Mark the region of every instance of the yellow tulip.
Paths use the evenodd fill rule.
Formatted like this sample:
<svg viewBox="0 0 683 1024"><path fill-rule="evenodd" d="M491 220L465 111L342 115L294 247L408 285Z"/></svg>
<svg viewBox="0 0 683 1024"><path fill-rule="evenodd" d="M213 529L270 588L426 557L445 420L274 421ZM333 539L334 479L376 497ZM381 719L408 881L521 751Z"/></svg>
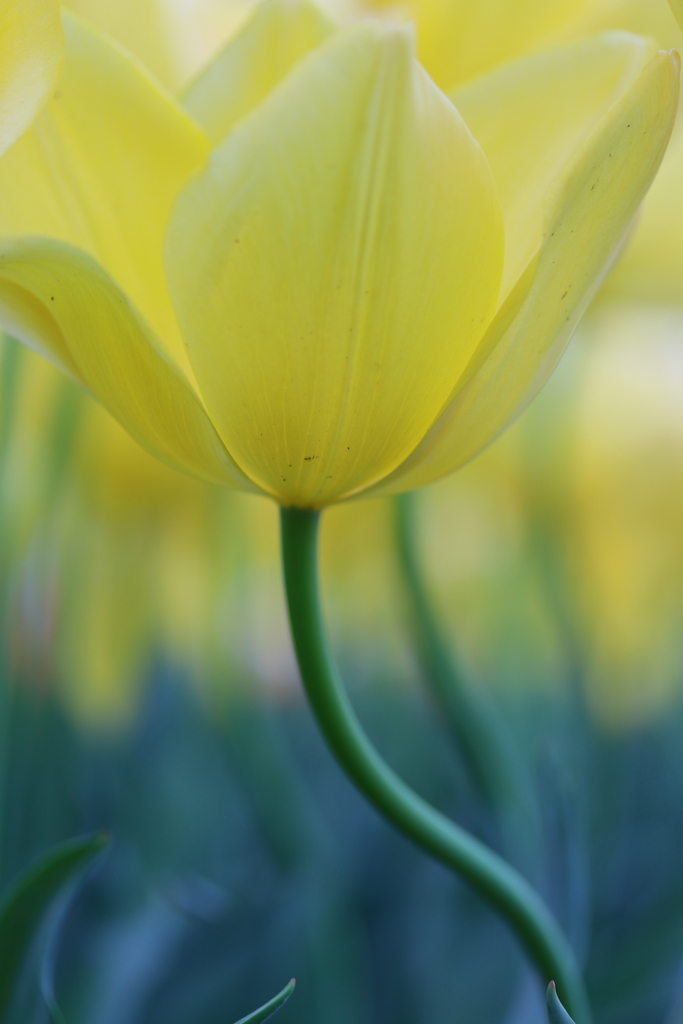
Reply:
<svg viewBox="0 0 683 1024"><path fill-rule="evenodd" d="M45 353L99 398L132 434L163 460L206 480L269 495L283 504L283 558L293 638L309 696L329 743L350 775L384 814L426 849L473 883L513 925L544 977L558 977L577 1021L590 1017L576 963L552 916L522 877L403 786L367 744L328 661L315 573L316 508L360 494L401 491L450 472L492 439L544 381L622 241L660 163L673 125L678 95L678 58L629 35L612 35L524 58L445 97L414 59L409 32L369 23L334 33L301 2L297 8L312 30L292 31L276 70L248 59L278 3L271 0L265 17L258 17L184 97L185 111L115 47L68 17L68 55L59 90L33 130L0 160L0 322L25 342Z"/></svg>
<svg viewBox="0 0 683 1024"><path fill-rule="evenodd" d="M317 507L373 489L401 491L444 475L471 457L504 427L546 378L611 260L659 165L674 119L678 89L678 59L633 36L616 33L519 60L457 91L448 101L415 61L407 32L368 22L331 34L303 0L297 6L302 32L291 31L294 61L281 60L283 79L211 152L206 132L124 53L67 16L67 58L58 91L32 130L0 160L0 307L4 327L58 363L92 392L136 439L164 461L206 480L271 495L286 506ZM246 49L260 46L279 5L270 0L267 18L260 12L184 98L211 134L231 123L235 92L260 98Z"/></svg>
<svg viewBox="0 0 683 1024"><path fill-rule="evenodd" d="M64 50L64 40L57 0L7 0L0 9L0 154L10 147L28 127L45 103L54 88L61 66Z"/></svg>

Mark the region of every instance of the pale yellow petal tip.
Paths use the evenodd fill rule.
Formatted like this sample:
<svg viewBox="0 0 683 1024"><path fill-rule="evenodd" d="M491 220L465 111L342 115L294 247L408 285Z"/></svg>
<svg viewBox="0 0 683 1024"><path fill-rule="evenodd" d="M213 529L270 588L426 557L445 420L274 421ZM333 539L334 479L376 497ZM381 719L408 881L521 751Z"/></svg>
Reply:
<svg viewBox="0 0 683 1024"><path fill-rule="evenodd" d="M236 123L258 106L307 54L321 45L335 30L334 22L311 0L262 0L254 9L241 28L216 57L183 90L182 101L187 111L208 132L215 145L223 140Z"/></svg>
<svg viewBox="0 0 683 1024"><path fill-rule="evenodd" d="M400 47L403 52L407 52L411 58L417 59L417 44L416 29L413 22L394 23L378 21L373 23L377 26L378 32L390 41L394 41L396 45Z"/></svg>
<svg viewBox="0 0 683 1024"><path fill-rule="evenodd" d="M369 51L374 51L378 66L384 69L383 73L402 79L414 76L417 57L415 33L412 25L382 22L377 20L370 20L351 26L345 33L350 37L355 35L360 45Z"/></svg>
<svg viewBox="0 0 683 1024"><path fill-rule="evenodd" d="M365 39L395 54L402 60L416 60L416 38L413 23L395 23L372 18L368 18L346 27L342 31L347 41L353 46L354 39L361 40Z"/></svg>
<svg viewBox="0 0 683 1024"><path fill-rule="evenodd" d="M669 85L670 95L670 101L673 106L673 112L672 116L674 116L679 104L681 65L681 58L679 52L675 49L658 51L652 61L653 65L658 60L669 67L670 71Z"/></svg>
<svg viewBox="0 0 683 1024"><path fill-rule="evenodd" d="M100 47L103 55L113 56L123 60L128 69L133 71L142 88L173 110L173 116L176 121L182 121L187 134L193 136L195 144L203 151L203 160L208 156L210 149L210 141L202 126L188 113L164 84L135 53L111 34L95 25L76 12L63 8L61 14L63 28L65 56L68 64L70 55L94 53L94 47Z"/></svg>

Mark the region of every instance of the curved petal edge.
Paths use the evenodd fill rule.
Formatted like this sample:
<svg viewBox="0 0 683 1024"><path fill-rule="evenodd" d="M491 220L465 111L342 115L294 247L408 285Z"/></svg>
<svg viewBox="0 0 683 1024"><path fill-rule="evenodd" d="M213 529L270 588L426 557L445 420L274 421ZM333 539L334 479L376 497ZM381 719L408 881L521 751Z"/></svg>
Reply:
<svg viewBox="0 0 683 1024"><path fill-rule="evenodd" d="M367 493L396 493L421 486L448 474L474 457L515 419L544 384L562 354L578 322L619 252L639 207L658 170L674 125L678 101L680 61L677 53L661 51L654 56L634 84L597 127L577 155L557 195L528 286L515 296L516 312L504 306L489 329L495 336L491 353L408 458L393 474ZM495 335L502 317L504 330Z"/></svg>
<svg viewBox="0 0 683 1024"><path fill-rule="evenodd" d="M239 471L219 439L195 392L163 355L151 330L117 285L91 256L68 244L42 238L4 239L0 244L0 322L3 328L62 368L85 386L141 445L165 463L210 482L248 490L259 490Z"/></svg>

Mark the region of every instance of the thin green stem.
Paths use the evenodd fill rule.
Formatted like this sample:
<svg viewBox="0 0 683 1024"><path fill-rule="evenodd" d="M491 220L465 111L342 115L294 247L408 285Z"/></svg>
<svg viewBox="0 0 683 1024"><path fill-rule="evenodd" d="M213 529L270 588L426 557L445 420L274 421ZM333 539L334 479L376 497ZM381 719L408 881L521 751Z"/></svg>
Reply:
<svg viewBox="0 0 683 1024"><path fill-rule="evenodd" d="M303 682L319 726L339 763L369 801L393 824L426 851L465 878L506 919L527 950L545 983L554 980L577 1024L590 1024L590 1011L581 975L571 950L556 921L538 894L509 864L414 793L381 758L365 734L353 710L329 650L319 594L317 541L319 512L283 508L281 515L283 568L292 635Z"/></svg>
<svg viewBox="0 0 683 1024"><path fill-rule="evenodd" d="M461 751L479 790L498 812L504 812L512 806L522 813L526 832L538 830L529 774L493 701L481 687L473 686L457 665L424 580L416 535L415 494L409 493L396 497L394 505L398 559L410 604L411 615L424 676L435 702L440 709L457 746Z"/></svg>

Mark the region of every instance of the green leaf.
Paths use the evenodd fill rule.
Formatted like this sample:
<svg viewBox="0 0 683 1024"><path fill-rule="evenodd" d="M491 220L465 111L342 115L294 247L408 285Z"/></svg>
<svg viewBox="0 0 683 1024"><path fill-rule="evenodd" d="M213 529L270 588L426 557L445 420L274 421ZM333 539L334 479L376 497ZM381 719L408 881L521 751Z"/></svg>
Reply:
<svg viewBox="0 0 683 1024"><path fill-rule="evenodd" d="M265 1021L281 1007L288 999L294 990L295 984L295 979L291 979L282 991L261 1007L238 1021L237 1024L260 1024Z"/></svg>
<svg viewBox="0 0 683 1024"><path fill-rule="evenodd" d="M555 982L551 980L546 992L546 1001L548 1014L549 1024L575 1024L563 1006L557 994Z"/></svg>
<svg viewBox="0 0 683 1024"><path fill-rule="evenodd" d="M25 870L12 884L0 900L0 1023L6 1020L15 985L27 953L47 910L61 888L77 871L85 868L108 842L108 837L100 833L66 842L49 850Z"/></svg>

